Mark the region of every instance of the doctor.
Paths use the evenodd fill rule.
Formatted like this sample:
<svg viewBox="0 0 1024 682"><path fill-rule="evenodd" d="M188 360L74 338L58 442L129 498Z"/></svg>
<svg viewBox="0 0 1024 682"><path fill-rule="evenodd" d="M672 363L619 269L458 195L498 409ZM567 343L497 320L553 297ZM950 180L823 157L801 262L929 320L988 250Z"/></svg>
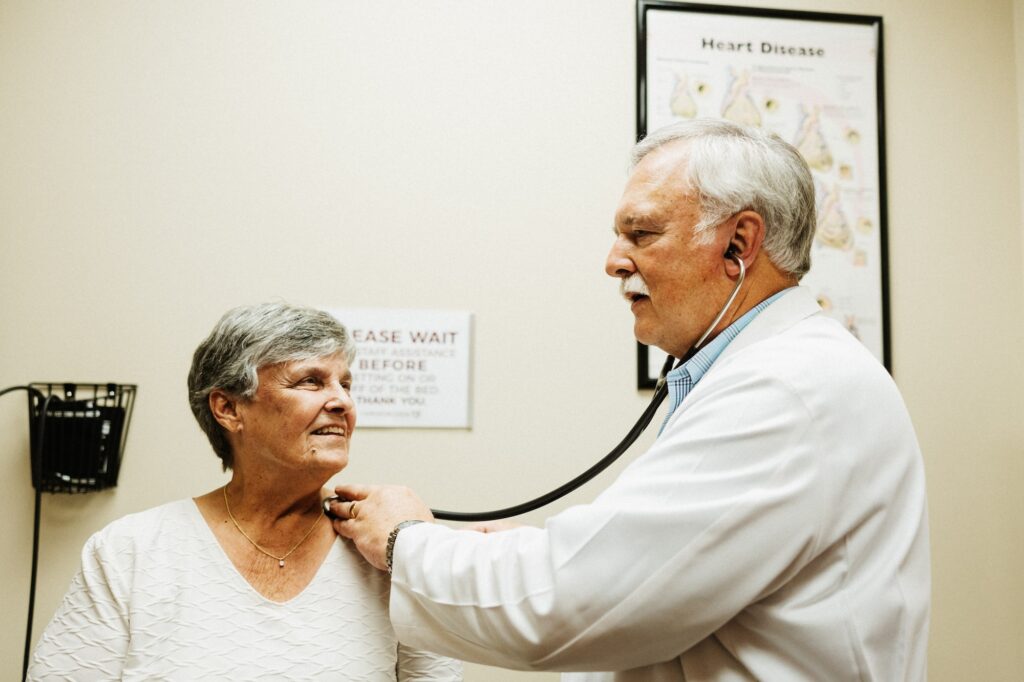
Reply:
<svg viewBox="0 0 1024 682"><path fill-rule="evenodd" d="M657 441L591 504L576 506L548 519L543 528L519 527L501 532L460 532L433 523L428 507L405 488L347 485L336 491L353 502L333 503L336 532L352 540L371 565L393 573L389 612L400 642L466 660L517 669L569 671L571 680L925 680L930 582L924 475L918 444L905 406L890 376L851 334L823 314L812 293L796 284L808 270L815 223L813 182L807 165L793 147L766 133L719 121L697 120L661 129L636 145L633 169L615 218L615 239L605 266L631 304L637 339L689 359L669 375L669 409ZM735 302L696 352L690 350L716 318L740 276L740 260L747 274Z"/></svg>

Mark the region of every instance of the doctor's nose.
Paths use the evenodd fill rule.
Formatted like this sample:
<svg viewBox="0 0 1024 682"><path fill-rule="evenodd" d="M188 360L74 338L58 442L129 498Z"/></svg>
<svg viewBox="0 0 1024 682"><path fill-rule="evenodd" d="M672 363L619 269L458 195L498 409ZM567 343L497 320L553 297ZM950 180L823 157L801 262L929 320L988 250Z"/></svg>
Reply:
<svg viewBox="0 0 1024 682"><path fill-rule="evenodd" d="M615 240L606 258L605 271L610 276L618 278L624 278L636 272L636 268L627 251L628 244L622 235L618 235Z"/></svg>

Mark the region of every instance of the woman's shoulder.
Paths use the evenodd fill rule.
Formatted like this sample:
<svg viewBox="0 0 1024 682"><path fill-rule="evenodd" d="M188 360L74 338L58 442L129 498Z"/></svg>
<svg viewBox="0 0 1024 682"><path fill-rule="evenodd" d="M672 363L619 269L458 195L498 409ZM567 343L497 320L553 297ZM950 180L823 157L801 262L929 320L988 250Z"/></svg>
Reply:
<svg viewBox="0 0 1024 682"><path fill-rule="evenodd" d="M187 498L167 503L145 510L128 514L113 521L90 537L87 545L96 547L111 546L123 548L141 543L148 544L156 540L169 540L178 535L182 530L194 525L194 515L198 513L194 502Z"/></svg>

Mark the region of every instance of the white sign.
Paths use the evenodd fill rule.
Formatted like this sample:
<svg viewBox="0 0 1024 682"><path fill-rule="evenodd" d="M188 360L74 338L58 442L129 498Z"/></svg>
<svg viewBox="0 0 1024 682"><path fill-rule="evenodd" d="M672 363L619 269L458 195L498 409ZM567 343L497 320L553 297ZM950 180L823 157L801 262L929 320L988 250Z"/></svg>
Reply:
<svg viewBox="0 0 1024 682"><path fill-rule="evenodd" d="M472 314L468 312L400 309L328 309L349 330L358 348L351 369L353 376L352 394L357 406L357 424L361 427L418 427L470 428L469 386Z"/></svg>

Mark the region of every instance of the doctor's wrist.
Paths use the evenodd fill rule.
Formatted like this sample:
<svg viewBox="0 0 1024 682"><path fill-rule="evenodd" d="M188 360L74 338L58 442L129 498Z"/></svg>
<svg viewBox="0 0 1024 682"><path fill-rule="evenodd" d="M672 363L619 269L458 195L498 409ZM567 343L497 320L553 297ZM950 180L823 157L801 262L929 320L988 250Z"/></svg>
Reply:
<svg viewBox="0 0 1024 682"><path fill-rule="evenodd" d="M390 575L393 569L393 556L395 543L399 533L402 529L415 524L423 523L423 520L414 519L403 521L397 524L391 531L387 540L385 555L386 572Z"/></svg>

